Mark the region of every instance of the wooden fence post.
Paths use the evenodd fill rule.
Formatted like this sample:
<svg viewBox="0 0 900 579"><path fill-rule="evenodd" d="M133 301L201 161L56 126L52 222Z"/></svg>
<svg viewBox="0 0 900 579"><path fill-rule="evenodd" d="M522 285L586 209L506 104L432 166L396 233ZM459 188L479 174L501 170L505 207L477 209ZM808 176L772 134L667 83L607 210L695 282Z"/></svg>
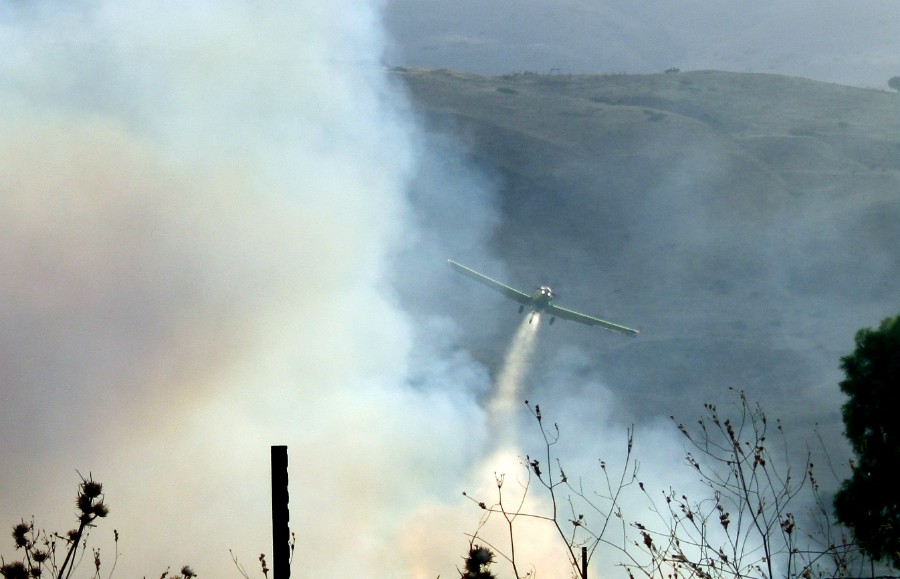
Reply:
<svg viewBox="0 0 900 579"><path fill-rule="evenodd" d="M288 484L288 461L287 446L271 446L272 520L273 556L273 579L290 579L290 557L289 503Z"/></svg>

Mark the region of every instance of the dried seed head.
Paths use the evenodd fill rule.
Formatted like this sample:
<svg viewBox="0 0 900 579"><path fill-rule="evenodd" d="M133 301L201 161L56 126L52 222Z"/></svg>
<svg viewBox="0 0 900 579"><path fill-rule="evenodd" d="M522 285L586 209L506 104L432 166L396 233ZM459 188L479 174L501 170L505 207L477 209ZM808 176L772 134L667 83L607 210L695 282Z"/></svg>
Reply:
<svg viewBox="0 0 900 579"><path fill-rule="evenodd" d="M90 514L93 509L93 499L85 494L81 493L77 494L76 502L77 508L84 514Z"/></svg>
<svg viewBox="0 0 900 579"><path fill-rule="evenodd" d="M483 567L491 564L494 560L494 555L492 551L485 547L476 545L471 548L465 563L465 567L470 573L475 574L481 571Z"/></svg>
<svg viewBox="0 0 900 579"><path fill-rule="evenodd" d="M109 514L109 509L107 505L101 501L94 505L92 511L94 515L101 518L105 517Z"/></svg>
<svg viewBox="0 0 900 579"><path fill-rule="evenodd" d="M91 498L95 498L99 497L102 493L102 489L103 487L102 483L94 481L89 478L89 479L81 483L81 487L82 493Z"/></svg>
<svg viewBox="0 0 900 579"><path fill-rule="evenodd" d="M268 570L269 572L265 558L265 554L261 553L258 559L259 559L261 566L262 572L264 576L268 577Z"/></svg>
<svg viewBox="0 0 900 579"><path fill-rule="evenodd" d="M16 561L11 563L3 565L0 569L0 574L6 579L28 579L28 572L25 566L22 562Z"/></svg>
<svg viewBox="0 0 900 579"><path fill-rule="evenodd" d="M23 521L13 527L13 536L15 541L16 549L28 546L29 542L26 535L32 530L32 525Z"/></svg>

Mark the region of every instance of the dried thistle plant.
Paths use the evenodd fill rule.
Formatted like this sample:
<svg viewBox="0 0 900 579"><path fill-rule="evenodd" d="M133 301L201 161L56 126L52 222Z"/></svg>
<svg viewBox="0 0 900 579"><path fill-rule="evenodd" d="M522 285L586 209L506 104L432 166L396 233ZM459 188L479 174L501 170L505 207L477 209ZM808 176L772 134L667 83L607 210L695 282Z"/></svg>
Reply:
<svg viewBox="0 0 900 579"><path fill-rule="evenodd" d="M35 579L45 577L60 579L71 579L75 570L79 565L88 549L88 535L98 519L106 518L111 510L105 500L103 483L93 480L92 473L85 477L78 473L81 478L75 500L78 527L63 533L36 529L33 519L27 523L24 519L13 526L12 536L15 550L22 552L21 559L8 562L0 555L0 575L5 579ZM97 546L91 549L93 566L92 579L101 579L101 550ZM178 575L169 575L169 569L163 572L162 577L172 579L192 579L198 576L190 566L184 565ZM119 533L114 528L115 557L106 579L112 577L119 555L118 549Z"/></svg>

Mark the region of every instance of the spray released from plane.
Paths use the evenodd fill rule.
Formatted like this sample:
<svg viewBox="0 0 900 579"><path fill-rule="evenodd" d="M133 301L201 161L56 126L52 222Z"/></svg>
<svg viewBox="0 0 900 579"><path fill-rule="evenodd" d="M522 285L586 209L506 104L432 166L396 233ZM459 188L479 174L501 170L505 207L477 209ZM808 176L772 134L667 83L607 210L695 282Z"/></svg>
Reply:
<svg viewBox="0 0 900 579"><path fill-rule="evenodd" d="M530 316L524 316L505 355L497 381L495 391L487 406L490 424L501 444L513 442L515 435L515 410L522 405L521 393L524 381L530 367L530 363L535 349L537 333L540 326L540 313L536 313L535 323L531 323Z"/></svg>

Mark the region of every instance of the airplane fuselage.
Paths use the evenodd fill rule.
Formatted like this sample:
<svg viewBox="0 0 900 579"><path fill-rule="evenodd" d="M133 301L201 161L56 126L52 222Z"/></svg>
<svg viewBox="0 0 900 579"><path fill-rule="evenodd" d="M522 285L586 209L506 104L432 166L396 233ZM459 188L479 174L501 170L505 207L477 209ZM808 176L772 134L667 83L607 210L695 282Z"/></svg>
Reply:
<svg viewBox="0 0 900 579"><path fill-rule="evenodd" d="M528 323L533 323L535 315L547 311L550 307L551 303L555 294L549 286L542 286L536 293L531 296L531 315ZM555 317L551 317L550 321L551 325L555 321ZM525 307L521 306L520 305L520 314Z"/></svg>
<svg viewBox="0 0 900 579"><path fill-rule="evenodd" d="M550 287L542 286L532 297L532 309L537 312L541 312L547 309L555 295Z"/></svg>

